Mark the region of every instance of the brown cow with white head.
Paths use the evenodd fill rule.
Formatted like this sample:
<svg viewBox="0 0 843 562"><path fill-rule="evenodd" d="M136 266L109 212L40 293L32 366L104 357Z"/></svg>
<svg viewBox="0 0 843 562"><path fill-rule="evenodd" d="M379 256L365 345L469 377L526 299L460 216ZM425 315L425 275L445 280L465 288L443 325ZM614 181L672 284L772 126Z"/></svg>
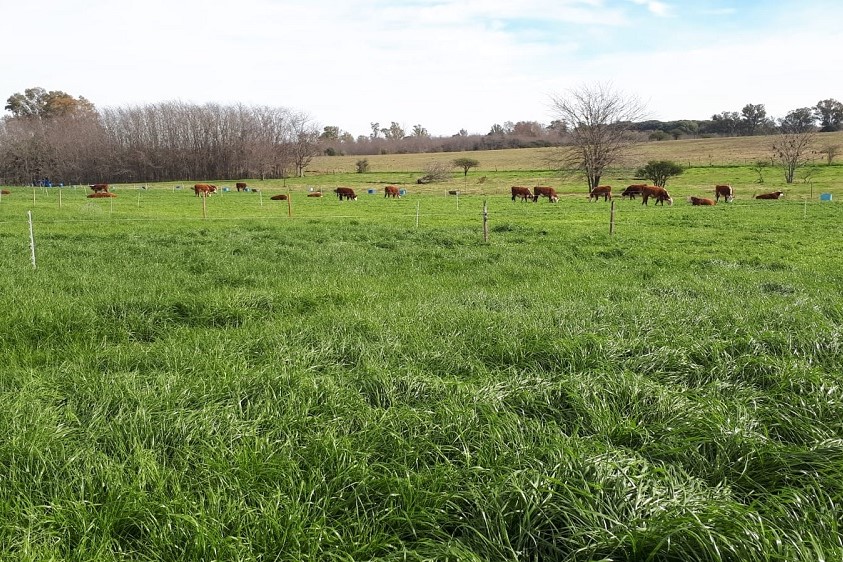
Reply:
<svg viewBox="0 0 843 562"><path fill-rule="evenodd" d="M533 188L533 201L537 202L540 197L544 196L548 197L550 203L554 203L558 202L559 198L556 193L554 188L545 186L537 186Z"/></svg>
<svg viewBox="0 0 843 562"><path fill-rule="evenodd" d="M656 200L656 204L661 203L663 207L665 201L667 201L669 205L673 205L673 200L665 188L657 186L646 186L642 188L642 205L648 205L648 199L652 197Z"/></svg>
<svg viewBox="0 0 843 562"><path fill-rule="evenodd" d="M590 203L593 197L594 202L595 201L599 200L600 195L604 197L604 202L612 198L611 191L611 186L597 186L590 191L589 198Z"/></svg>
<svg viewBox="0 0 843 562"><path fill-rule="evenodd" d="M715 185L715 201L719 202L720 196L724 197L725 202L732 202L734 194L733 189L731 185Z"/></svg>
<svg viewBox="0 0 843 562"><path fill-rule="evenodd" d="M763 194L755 195L755 199L769 200L782 198L781 197L785 194L781 191L772 192Z"/></svg>
<svg viewBox="0 0 843 562"><path fill-rule="evenodd" d="M340 201L344 199L351 200L356 200L357 196L352 188L344 187L339 187L333 190L337 195Z"/></svg>
<svg viewBox="0 0 843 562"><path fill-rule="evenodd" d="M515 202L516 198L520 198L522 202L526 202L528 199L532 199L533 195L529 187L511 186L512 201Z"/></svg>

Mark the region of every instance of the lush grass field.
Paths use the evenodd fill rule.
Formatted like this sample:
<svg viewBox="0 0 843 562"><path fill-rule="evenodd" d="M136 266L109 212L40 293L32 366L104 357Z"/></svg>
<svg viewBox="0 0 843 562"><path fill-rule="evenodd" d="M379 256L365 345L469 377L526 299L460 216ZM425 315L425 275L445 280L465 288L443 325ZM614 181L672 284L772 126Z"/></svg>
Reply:
<svg viewBox="0 0 843 562"><path fill-rule="evenodd" d="M841 308L843 207L805 199L806 183L780 201L755 201L743 190L734 204L699 209L680 200L672 207L643 208L639 202L617 201L615 236L608 236L609 206L570 194L558 204L510 202L507 185L553 174L524 172L486 179L460 198L443 196L441 186L427 186L398 201L362 194L357 202L305 198L307 185L338 186L335 176L289 181L293 209L267 198L284 186L265 181L263 193L225 193L207 200L207 220L194 194L163 185L146 190L118 187L115 200L89 200L78 190L34 190L18 188L0 200L2 375L0 379L0 558L22 560L830 560L843 559L843 312ZM679 197L715 183L723 172L752 178L748 170L724 168L677 177ZM27 210L33 210L38 268L30 266ZM489 209L489 243L482 242L482 201Z"/></svg>

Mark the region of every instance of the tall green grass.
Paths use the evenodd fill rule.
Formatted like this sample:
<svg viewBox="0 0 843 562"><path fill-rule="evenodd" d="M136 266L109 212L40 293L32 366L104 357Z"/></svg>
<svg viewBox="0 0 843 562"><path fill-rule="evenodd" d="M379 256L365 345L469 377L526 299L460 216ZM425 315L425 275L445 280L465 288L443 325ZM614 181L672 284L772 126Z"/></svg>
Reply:
<svg viewBox="0 0 843 562"><path fill-rule="evenodd" d="M843 341L841 326L840 211L836 203L738 200L733 206L645 208L637 202L616 202L616 235L608 236L608 206L572 197L557 205L512 203L507 196L488 196L490 241L482 242L482 199L416 195L396 201L365 195L355 202L308 199L294 191L293 212L252 194L227 194L207 200L207 220L193 194L156 189L96 202L68 190L59 209L55 192L37 192L34 210L38 268L30 266L26 212L32 201L14 194L0 201L2 369L0 379L0 558L31 560L835 560L843 556L840 503L843 498Z"/></svg>

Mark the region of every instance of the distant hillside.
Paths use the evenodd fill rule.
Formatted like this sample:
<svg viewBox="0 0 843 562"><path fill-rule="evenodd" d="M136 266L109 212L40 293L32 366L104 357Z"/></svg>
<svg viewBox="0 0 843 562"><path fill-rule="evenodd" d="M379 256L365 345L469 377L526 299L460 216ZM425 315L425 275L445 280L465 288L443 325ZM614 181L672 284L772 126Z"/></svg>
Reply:
<svg viewBox="0 0 843 562"><path fill-rule="evenodd" d="M461 157L474 158L480 162L480 167L472 172L512 170L544 170L553 168L552 159L555 149L549 148L524 148L516 149L410 154L397 154L358 156L321 156L314 158L308 168L309 173L354 173L357 160L367 159L371 172L423 171L429 164L436 162L447 162ZM700 139L649 141L636 146L626 157L621 167L636 167L650 160L672 160L687 166L732 165L748 165L760 160L769 160L771 155L770 148L774 135L746 137L727 137ZM831 144L843 147L843 131L828 133L817 133L811 158L820 163L826 157L818 151Z"/></svg>

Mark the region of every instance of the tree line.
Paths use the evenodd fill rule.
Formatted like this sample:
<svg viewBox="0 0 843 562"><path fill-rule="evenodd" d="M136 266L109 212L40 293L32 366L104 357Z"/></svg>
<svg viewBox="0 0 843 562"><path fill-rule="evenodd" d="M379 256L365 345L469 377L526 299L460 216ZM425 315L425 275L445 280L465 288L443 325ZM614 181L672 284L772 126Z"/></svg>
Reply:
<svg viewBox="0 0 843 562"><path fill-rule="evenodd" d="M177 101L99 109L84 97L32 87L9 97L5 108L8 113L0 121L0 183L23 184L44 180L70 184L180 180L300 177L314 155L360 155L421 152L452 152L533 147L564 147L581 143L583 116L560 110L549 125L528 121L495 123L486 134L470 134L463 129L450 136L434 137L419 123L407 131L395 121L386 126L372 121L370 134L355 137L335 126L318 127L308 114L281 107L184 103ZM695 137L776 134L783 132L782 123L812 130L831 131L843 129L843 103L828 98L811 107L799 108L778 121L768 116L764 104L747 104L739 111L724 111L707 120L656 121L642 119L643 112L621 113L624 131L640 140L660 140Z"/></svg>
<svg viewBox="0 0 843 562"><path fill-rule="evenodd" d="M63 92L33 88L9 98L5 109L11 113L0 120L0 180L7 184L26 184L43 181L71 184L149 181L285 177L302 174L312 158L320 152L318 128L307 114L277 107L169 102L97 110L83 97L76 98Z"/></svg>

